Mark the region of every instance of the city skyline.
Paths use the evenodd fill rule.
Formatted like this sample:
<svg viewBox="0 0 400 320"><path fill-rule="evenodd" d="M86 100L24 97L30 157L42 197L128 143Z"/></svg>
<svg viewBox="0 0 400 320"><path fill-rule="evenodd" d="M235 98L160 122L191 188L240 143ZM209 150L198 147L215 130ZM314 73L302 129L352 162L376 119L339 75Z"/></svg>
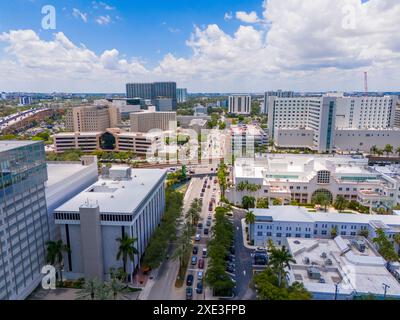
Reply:
<svg viewBox="0 0 400 320"><path fill-rule="evenodd" d="M94 1L52 1L56 12L56 29L43 30L41 24L43 18L42 7L48 4L43 1L20 1L13 3L1 3L0 8L0 70L8 76L0 81L0 91L54 92L123 92L126 82L176 81L179 87L187 87L189 92L260 92L279 89L299 91L363 91L363 72L368 70L370 91L397 91L400 40L398 36L400 4L393 0L379 1L341 0L334 3L324 0L300 4L295 1L240 1L222 3L185 1L173 1L166 4L156 1L151 5L139 2L126 4L121 1L98 2Z"/></svg>

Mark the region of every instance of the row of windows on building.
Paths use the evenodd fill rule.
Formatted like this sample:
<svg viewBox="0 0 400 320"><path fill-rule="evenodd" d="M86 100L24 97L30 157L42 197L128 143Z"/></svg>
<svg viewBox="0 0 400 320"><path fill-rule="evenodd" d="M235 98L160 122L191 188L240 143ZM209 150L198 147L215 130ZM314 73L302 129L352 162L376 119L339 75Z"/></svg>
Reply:
<svg viewBox="0 0 400 320"><path fill-rule="evenodd" d="M101 221L112 222L126 222L133 221L133 215L119 215L105 214L101 214ZM78 213L66 213L58 212L54 214L55 219L58 220L79 221L80 219L80 214Z"/></svg>

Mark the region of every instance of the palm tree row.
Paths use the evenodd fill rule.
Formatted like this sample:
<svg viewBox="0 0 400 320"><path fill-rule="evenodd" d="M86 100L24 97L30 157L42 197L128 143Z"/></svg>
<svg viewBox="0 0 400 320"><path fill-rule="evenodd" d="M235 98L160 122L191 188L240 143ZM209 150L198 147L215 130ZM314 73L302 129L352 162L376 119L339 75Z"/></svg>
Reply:
<svg viewBox="0 0 400 320"><path fill-rule="evenodd" d="M241 182L237 185L236 190L240 192L245 190L249 192L256 192L261 189L261 185L250 183L246 180Z"/></svg>
<svg viewBox="0 0 400 320"><path fill-rule="evenodd" d="M386 153L388 157L390 153L391 154L394 152L400 156L400 146L395 149L397 150L394 150L394 148L392 145L388 144L382 149L380 149L375 145L371 147L370 152L372 155L376 155L381 156L385 153Z"/></svg>

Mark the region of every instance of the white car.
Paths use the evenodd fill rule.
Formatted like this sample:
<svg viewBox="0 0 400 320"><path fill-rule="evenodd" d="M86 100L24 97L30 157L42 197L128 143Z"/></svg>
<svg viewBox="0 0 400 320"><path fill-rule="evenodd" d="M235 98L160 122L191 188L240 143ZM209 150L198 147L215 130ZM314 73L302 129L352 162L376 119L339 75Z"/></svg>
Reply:
<svg viewBox="0 0 400 320"><path fill-rule="evenodd" d="M195 237L195 241L200 241L201 237L201 235L200 234L196 234Z"/></svg>
<svg viewBox="0 0 400 320"><path fill-rule="evenodd" d="M197 275L198 280L201 281L203 278L203 271L199 271Z"/></svg>

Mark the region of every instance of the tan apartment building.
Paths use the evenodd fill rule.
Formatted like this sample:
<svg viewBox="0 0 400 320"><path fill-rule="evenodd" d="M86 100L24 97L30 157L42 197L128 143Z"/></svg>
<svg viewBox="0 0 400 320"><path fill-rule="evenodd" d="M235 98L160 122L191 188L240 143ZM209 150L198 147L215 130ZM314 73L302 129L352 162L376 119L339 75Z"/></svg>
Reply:
<svg viewBox="0 0 400 320"><path fill-rule="evenodd" d="M146 133L153 129L159 129L163 131L174 130L177 125L177 119L176 112L162 112L142 111L144 112L132 113L130 114L131 132L137 132ZM170 128L170 122L172 122L172 128Z"/></svg>
<svg viewBox="0 0 400 320"><path fill-rule="evenodd" d="M67 111L66 116L66 129L71 132L95 132L104 131L108 128L116 127L120 124L121 118L120 113L117 107L113 105L104 103L102 104L87 106L75 107Z"/></svg>

